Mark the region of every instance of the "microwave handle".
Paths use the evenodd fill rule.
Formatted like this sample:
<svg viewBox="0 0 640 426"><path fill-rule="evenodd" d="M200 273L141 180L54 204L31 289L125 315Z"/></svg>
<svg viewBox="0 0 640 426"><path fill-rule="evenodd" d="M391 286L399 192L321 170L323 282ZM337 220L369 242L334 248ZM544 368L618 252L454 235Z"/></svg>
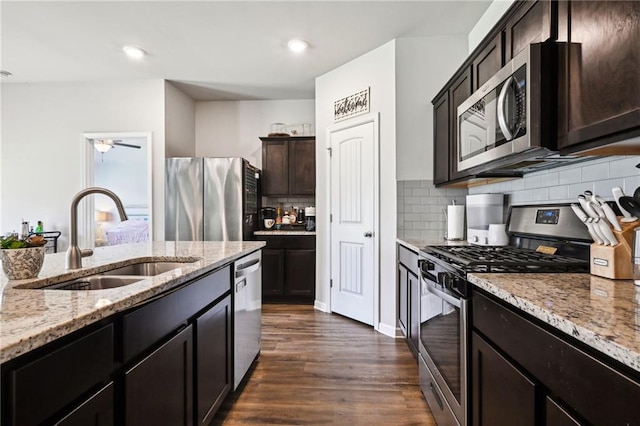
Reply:
<svg viewBox="0 0 640 426"><path fill-rule="evenodd" d="M504 110L507 93L514 78L512 77L505 82L500 91L497 108L497 112L498 122L499 126L507 141L511 140L513 137L513 135L509 128L509 126L507 122L505 110Z"/></svg>

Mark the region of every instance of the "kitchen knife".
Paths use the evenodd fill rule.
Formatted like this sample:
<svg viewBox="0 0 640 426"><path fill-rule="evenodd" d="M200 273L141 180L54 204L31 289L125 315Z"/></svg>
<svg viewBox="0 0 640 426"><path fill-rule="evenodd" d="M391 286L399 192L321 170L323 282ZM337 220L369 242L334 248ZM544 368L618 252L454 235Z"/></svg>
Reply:
<svg viewBox="0 0 640 426"><path fill-rule="evenodd" d="M604 237L605 241L609 243L609 245L614 246L618 244L617 238L615 236L612 232L609 224L602 209L597 203L592 201L588 201L587 204L598 216L598 220L594 220L597 226L599 226L600 234Z"/></svg>
<svg viewBox="0 0 640 426"><path fill-rule="evenodd" d="M577 204L571 204L571 207L576 215L586 226L589 234L593 240L599 244L604 244L603 240L594 232L593 225L591 222L591 220Z"/></svg>
<svg viewBox="0 0 640 426"><path fill-rule="evenodd" d="M620 202L619 199L625 195L620 187L613 187L612 192L613 196L621 212L624 217L621 220L621 222L628 223L638 220L638 218L630 214L629 211L624 208L623 207Z"/></svg>
<svg viewBox="0 0 640 426"><path fill-rule="evenodd" d="M602 197L596 194L591 194L591 200L594 204L594 211L596 206L601 210L595 210L601 218L605 218L609 223L617 232L622 230L615 213L607 203ZM587 192L592 193L589 191L585 191L585 195L587 195Z"/></svg>
<svg viewBox="0 0 640 426"><path fill-rule="evenodd" d="M598 236L599 243L602 244L608 245L608 240L603 234L598 223L600 219L596 212L588 205L588 201L584 195L578 195L578 200L580 204L582 209L588 216L591 220L593 232Z"/></svg>

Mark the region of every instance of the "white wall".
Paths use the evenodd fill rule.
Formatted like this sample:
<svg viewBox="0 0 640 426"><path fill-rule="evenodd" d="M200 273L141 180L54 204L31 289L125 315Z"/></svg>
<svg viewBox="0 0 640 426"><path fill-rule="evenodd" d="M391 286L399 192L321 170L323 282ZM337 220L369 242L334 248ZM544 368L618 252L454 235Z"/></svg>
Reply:
<svg viewBox="0 0 640 426"><path fill-rule="evenodd" d="M470 53L474 50L511 5L515 0L494 0L474 27L470 32L468 36L468 53Z"/></svg>
<svg viewBox="0 0 640 426"><path fill-rule="evenodd" d="M380 47L351 61L344 65L316 79L316 179L317 232L316 307L329 309L329 251L330 247L328 213L329 215L329 194L328 181L329 166L326 148L328 144L327 135L328 130L333 124L333 105L334 101L369 86L371 99L370 106L371 113L379 113L380 121L380 232L378 242L380 249L380 308L378 329L389 330L396 330L396 276L395 267L396 211L396 164L395 157L396 143L395 41L391 41Z"/></svg>
<svg viewBox="0 0 640 426"><path fill-rule="evenodd" d="M62 230L59 249L64 250L68 243L69 206L72 196L81 189L84 173L84 132L153 132L154 237L161 241L164 236L164 80L141 80L94 83L2 84L2 155L0 162L2 210L0 232L17 230L22 218L33 223L42 219L46 230Z"/></svg>
<svg viewBox="0 0 640 426"><path fill-rule="evenodd" d="M238 156L246 158L254 165L261 168L261 142L258 137L267 136L270 130L270 124L278 122L290 125L300 123L312 123L312 133L315 128L315 105L313 99L305 100L234 101L196 102L196 128L195 132L196 146L196 156L203 157L229 157Z"/></svg>
<svg viewBox="0 0 640 426"><path fill-rule="evenodd" d="M195 101L179 90L169 82L165 81L165 147L166 157L191 157L195 156L196 149L195 134Z"/></svg>
<svg viewBox="0 0 640 426"><path fill-rule="evenodd" d="M396 159L396 179L401 180L433 180L433 109L431 101L467 57L467 36L448 36L446 37L412 38L396 39Z"/></svg>

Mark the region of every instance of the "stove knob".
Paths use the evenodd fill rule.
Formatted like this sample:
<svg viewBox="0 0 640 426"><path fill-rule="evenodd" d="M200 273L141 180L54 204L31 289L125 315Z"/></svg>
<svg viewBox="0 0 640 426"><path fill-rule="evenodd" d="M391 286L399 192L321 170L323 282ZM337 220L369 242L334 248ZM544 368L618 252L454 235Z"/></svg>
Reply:
<svg viewBox="0 0 640 426"><path fill-rule="evenodd" d="M488 237L484 237L484 244L487 245L488 243Z"/></svg>
<svg viewBox="0 0 640 426"><path fill-rule="evenodd" d="M419 268L426 271L430 271L435 269L435 265L434 263L427 260L419 260Z"/></svg>
<svg viewBox="0 0 640 426"><path fill-rule="evenodd" d="M479 239L477 235L474 235L472 238L472 242L476 242L477 243Z"/></svg>
<svg viewBox="0 0 640 426"><path fill-rule="evenodd" d="M437 277L438 279L438 284L439 284L446 288L451 282L451 277L449 273L445 272L439 272Z"/></svg>

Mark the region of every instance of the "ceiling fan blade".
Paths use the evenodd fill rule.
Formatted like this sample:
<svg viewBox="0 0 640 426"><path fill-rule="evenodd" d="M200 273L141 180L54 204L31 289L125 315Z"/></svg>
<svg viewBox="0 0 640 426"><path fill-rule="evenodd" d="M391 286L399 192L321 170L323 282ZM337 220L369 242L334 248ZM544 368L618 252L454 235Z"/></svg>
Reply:
<svg viewBox="0 0 640 426"><path fill-rule="evenodd" d="M141 146L137 145L127 144L120 141L113 141L113 145L120 146L122 146L132 148L141 149Z"/></svg>

